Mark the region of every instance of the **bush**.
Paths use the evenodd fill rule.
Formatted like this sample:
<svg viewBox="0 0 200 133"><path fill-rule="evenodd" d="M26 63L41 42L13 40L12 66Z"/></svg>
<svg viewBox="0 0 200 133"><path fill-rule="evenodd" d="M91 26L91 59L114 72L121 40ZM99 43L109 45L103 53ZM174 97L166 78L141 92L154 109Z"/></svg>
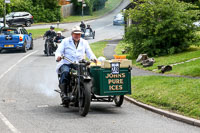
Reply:
<svg viewBox="0 0 200 133"><path fill-rule="evenodd" d="M62 8L58 5L58 1L56 0L40 1L42 0L11 0L11 3L6 5L7 7L7 14L11 12L23 11L30 12L34 17L34 22L51 22L60 21L62 19L61 16L60 8ZM3 17L4 13L3 11L4 7L4 1L0 1L0 16Z"/></svg>
<svg viewBox="0 0 200 133"><path fill-rule="evenodd" d="M135 8L130 10L126 11L126 15L128 14L131 20L138 23L133 24L129 27L126 28L125 40L129 43L130 53L133 57L137 57L140 53L146 53L150 56L164 55L177 53L182 51L189 47L191 43L199 40L195 33L196 28L194 27L193 23L197 18L197 10L190 10L198 7L191 4L186 3L173 0L143 0L141 4L135 2Z"/></svg>
<svg viewBox="0 0 200 133"><path fill-rule="evenodd" d="M108 0L85 0L86 6L85 8L84 6L84 15L92 15L94 10L95 11L96 11L101 9L105 7L105 2ZM76 15L80 15L82 11L82 4L81 2L77 2L77 0L72 0L72 1L74 5L74 12Z"/></svg>

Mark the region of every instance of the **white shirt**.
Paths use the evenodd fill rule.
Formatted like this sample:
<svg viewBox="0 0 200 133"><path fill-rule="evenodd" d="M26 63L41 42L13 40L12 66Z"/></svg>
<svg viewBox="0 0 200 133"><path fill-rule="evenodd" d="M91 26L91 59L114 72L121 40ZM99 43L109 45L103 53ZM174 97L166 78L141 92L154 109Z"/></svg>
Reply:
<svg viewBox="0 0 200 133"><path fill-rule="evenodd" d="M77 49L76 47L72 38L73 37L69 37L64 39L63 39L61 43L58 47L55 54L55 56L56 60L58 56L62 56L62 55L70 59L71 61L76 62L80 61L80 60L84 59L85 53L87 56L90 60L92 59L96 59L96 57L92 51L88 43L89 42L81 38L80 39ZM62 60L57 64L56 71L58 73L60 72L58 71L60 67L64 64L69 64L71 63L66 60Z"/></svg>

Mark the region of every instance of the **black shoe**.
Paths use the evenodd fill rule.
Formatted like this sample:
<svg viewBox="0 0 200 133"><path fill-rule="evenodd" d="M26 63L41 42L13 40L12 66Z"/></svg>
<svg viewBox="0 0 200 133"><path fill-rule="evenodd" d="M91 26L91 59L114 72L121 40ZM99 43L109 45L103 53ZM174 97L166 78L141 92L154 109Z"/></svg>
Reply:
<svg viewBox="0 0 200 133"><path fill-rule="evenodd" d="M48 54L47 53L44 49L44 54Z"/></svg>

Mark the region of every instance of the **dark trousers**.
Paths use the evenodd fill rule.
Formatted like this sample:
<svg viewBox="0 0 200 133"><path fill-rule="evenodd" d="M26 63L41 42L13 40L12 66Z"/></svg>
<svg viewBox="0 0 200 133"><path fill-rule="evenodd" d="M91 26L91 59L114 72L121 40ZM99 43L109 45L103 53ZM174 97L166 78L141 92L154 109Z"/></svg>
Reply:
<svg viewBox="0 0 200 133"><path fill-rule="evenodd" d="M69 73L71 69L71 68L76 69L76 67L72 64L63 64L60 68L59 70L61 74L60 76L59 83L62 84L69 84L70 80L70 76Z"/></svg>

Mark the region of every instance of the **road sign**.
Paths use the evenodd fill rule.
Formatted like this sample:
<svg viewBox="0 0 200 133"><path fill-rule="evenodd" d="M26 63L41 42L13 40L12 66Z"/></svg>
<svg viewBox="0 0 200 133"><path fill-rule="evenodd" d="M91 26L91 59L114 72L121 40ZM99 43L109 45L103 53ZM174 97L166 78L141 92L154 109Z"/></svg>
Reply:
<svg viewBox="0 0 200 133"><path fill-rule="evenodd" d="M10 0L5 0L5 3L10 3Z"/></svg>

